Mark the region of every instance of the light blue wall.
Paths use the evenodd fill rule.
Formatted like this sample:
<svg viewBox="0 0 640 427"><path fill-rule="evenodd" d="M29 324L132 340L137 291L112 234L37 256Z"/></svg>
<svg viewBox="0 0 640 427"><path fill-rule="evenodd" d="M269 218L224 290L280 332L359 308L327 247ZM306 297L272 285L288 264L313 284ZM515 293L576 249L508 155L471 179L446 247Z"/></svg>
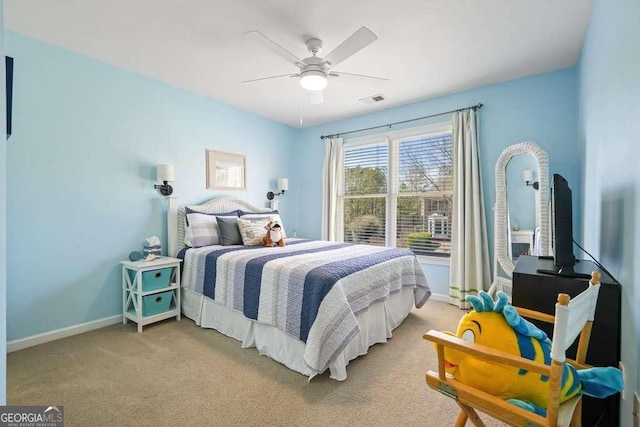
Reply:
<svg viewBox="0 0 640 427"><path fill-rule="evenodd" d="M290 195L298 201L299 234L315 238L321 237L321 218L322 170L324 154L324 144L319 135L330 134L410 119L481 103L486 104L480 111L480 151L485 204L488 220L489 247L492 253L493 229L492 210L495 200L494 165L504 147L523 141L534 141L549 153L550 171L561 173L573 186L582 177L581 160L578 154L576 68L569 68L553 72L462 92L314 127L301 131L299 143L295 145L296 171L298 186ZM448 275L439 270L448 271L448 267L430 266L425 269L433 292L448 294ZM575 229L580 230L581 224L579 216L576 212ZM579 191L575 191L575 203L580 206ZM517 177L523 191L531 190ZM447 121L447 117L439 117L428 122Z"/></svg>
<svg viewBox="0 0 640 427"><path fill-rule="evenodd" d="M122 310L119 260L125 259L131 250L142 250L142 242L147 236L160 235L166 245L165 199L153 188L156 164L173 163L177 172L173 191L181 203L198 203L218 194L205 188L205 148L245 154L247 163L247 190L232 193L266 206L266 192L275 188L277 177L292 177L290 154L298 133L296 129L265 119L41 42L8 31L6 35L6 52L15 58L14 105L14 133L8 147L8 191L7 320L9 341L120 314ZM290 197L281 199L284 222L296 229L288 209Z"/></svg>
<svg viewBox="0 0 640 427"><path fill-rule="evenodd" d="M638 365L640 340L640 278L638 270L640 263L640 170L637 156L640 139L640 57L637 52L640 41L640 3L636 0L621 0L615 1L595 0L579 67L580 140L584 147L585 158L584 179L584 227L585 243L622 284L621 340L623 344L621 358L627 369L627 399L621 402L621 426L632 426L632 392L640 390L640 370Z"/></svg>
<svg viewBox="0 0 640 427"><path fill-rule="evenodd" d="M248 165L248 190L236 194L259 203L278 177L288 176L292 185L280 202L284 221L301 236L320 238L321 179L324 145L319 135L408 119L483 102L480 118L481 154L490 243L492 247L495 160L506 146L530 139L549 152L551 171L562 173L572 184L581 176L580 157L576 157L577 139L576 69L572 68L472 90L302 130L293 129L40 42L8 32L7 45L9 53L17 57L15 116L16 133L9 150L8 217L9 232L8 311L9 341L113 315L120 312L118 260L125 258L129 251L140 248L143 238L157 233L166 240L163 198L152 188L156 163L173 163L176 167L175 192L183 203L195 203L214 195L204 189L204 149L209 148L245 153ZM424 265L435 293L448 294L448 266ZM531 192L520 179L518 170L513 181L524 192ZM525 224L529 221L524 213L513 213ZM39 269L32 268L33 260L39 260ZM25 321L24 312L33 313ZM430 122L446 120L443 116Z"/></svg>
<svg viewBox="0 0 640 427"><path fill-rule="evenodd" d="M0 151L0 405L6 405L6 213L6 143L3 142ZM0 0L0 58L4 58L4 37L3 0ZM0 100L5 98L4 84L5 80L5 71L4 67L0 67ZM0 119L0 137L6 133L6 125L4 121ZM0 102L0 117L5 117L6 111L5 103Z"/></svg>

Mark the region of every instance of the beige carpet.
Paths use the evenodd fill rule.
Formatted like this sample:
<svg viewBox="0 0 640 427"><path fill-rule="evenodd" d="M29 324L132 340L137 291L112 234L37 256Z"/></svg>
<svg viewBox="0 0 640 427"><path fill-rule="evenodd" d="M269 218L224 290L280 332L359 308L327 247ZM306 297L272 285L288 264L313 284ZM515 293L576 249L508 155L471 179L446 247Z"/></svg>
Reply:
<svg viewBox="0 0 640 427"><path fill-rule="evenodd" d="M113 326L8 354L7 397L9 405L64 405L66 426L198 426L221 425L263 426L267 425L432 426L452 426L458 411L453 401L428 388L424 379L425 370L436 368L435 350L421 337L428 329L454 330L463 312L445 303L430 301L421 309L414 309L388 343L373 346L366 355L352 361L347 368L348 379L343 382L331 380L326 373L308 382L307 378L258 353L256 349L242 349L239 342L212 330L199 328L189 319L165 321L146 327L142 334L137 334L135 324ZM483 416L491 427L502 425Z"/></svg>

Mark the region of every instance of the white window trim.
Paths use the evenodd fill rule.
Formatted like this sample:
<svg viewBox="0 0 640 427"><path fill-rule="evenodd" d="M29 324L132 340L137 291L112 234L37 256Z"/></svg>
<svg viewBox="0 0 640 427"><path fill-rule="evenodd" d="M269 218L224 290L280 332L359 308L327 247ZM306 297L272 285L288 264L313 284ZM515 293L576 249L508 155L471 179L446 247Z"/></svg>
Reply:
<svg viewBox="0 0 640 427"><path fill-rule="evenodd" d="M383 143L389 140L393 140L417 137L427 134L430 134L440 132L452 132L452 126L450 122L441 122L438 123L422 126L381 133L360 137L345 139L343 141L343 148L351 147L376 143Z"/></svg>
<svg viewBox="0 0 640 427"><path fill-rule="evenodd" d="M386 202L386 224L396 224L397 218L397 189L392 184L398 180L399 168L391 165L396 165L399 153L398 143L397 139L389 139L389 151L388 160L387 193L385 198ZM397 239L396 233L387 233L385 229L386 241L386 247L396 247Z"/></svg>
<svg viewBox="0 0 640 427"><path fill-rule="evenodd" d="M390 175L398 173L398 168L391 167L393 161L397 160L399 140L403 139L419 137L423 135L431 134L441 132L452 132L452 126L451 122L441 122L432 124L374 134L361 137L351 138L343 140L343 149L348 148L377 143L381 144L385 143L389 145L388 164L388 169L390 172L387 178L387 188L392 189L393 177ZM449 266L451 257L442 257L422 255L416 255L419 262L423 264ZM397 197L387 197L389 193L384 195L387 201L386 212L386 218L387 224L396 222L389 222L396 220ZM388 233L388 235L385 230L386 242L386 247L395 247L396 243L396 238L395 233ZM343 215L343 199L344 195L342 193L340 207L340 215ZM344 240L342 226L339 233L340 240ZM344 182L339 184L343 186Z"/></svg>
<svg viewBox="0 0 640 427"><path fill-rule="evenodd" d="M438 265L446 266L450 266L450 257L426 256L428 255L416 255L416 257L421 264Z"/></svg>

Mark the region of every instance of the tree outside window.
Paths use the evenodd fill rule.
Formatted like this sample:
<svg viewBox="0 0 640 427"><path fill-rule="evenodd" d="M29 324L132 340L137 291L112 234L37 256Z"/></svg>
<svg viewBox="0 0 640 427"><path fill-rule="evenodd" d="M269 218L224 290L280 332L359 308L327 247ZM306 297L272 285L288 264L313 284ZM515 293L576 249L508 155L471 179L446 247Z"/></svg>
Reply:
<svg viewBox="0 0 640 427"><path fill-rule="evenodd" d="M453 187L452 139L450 130L429 133L354 146L345 145L344 154L344 194L341 198L344 228L343 233L344 241L410 249L419 255L449 257L451 250L451 222Z"/></svg>

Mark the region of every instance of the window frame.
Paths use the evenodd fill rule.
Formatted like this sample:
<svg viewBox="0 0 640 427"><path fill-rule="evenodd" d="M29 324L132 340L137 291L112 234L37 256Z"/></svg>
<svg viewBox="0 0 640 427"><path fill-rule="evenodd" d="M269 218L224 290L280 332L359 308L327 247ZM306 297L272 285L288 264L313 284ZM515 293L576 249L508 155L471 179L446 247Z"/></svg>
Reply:
<svg viewBox="0 0 640 427"><path fill-rule="evenodd" d="M388 147L387 166L387 191L385 195L377 194L366 195L369 197L376 197L383 196L385 200L385 247L396 247L397 213L397 200L400 196L398 191L392 184L397 181L400 167L398 163L399 147L400 140L409 139L436 133L453 131L451 122L440 122L427 125L374 134L355 138L343 139L342 156L344 162L344 153L346 149L365 145L386 143ZM450 257L422 255L415 254L420 263L450 266ZM344 198L353 198L344 194L345 185L343 172L339 185L338 210L341 218L340 223L344 222ZM344 227L340 227L338 237L340 241L344 241Z"/></svg>

